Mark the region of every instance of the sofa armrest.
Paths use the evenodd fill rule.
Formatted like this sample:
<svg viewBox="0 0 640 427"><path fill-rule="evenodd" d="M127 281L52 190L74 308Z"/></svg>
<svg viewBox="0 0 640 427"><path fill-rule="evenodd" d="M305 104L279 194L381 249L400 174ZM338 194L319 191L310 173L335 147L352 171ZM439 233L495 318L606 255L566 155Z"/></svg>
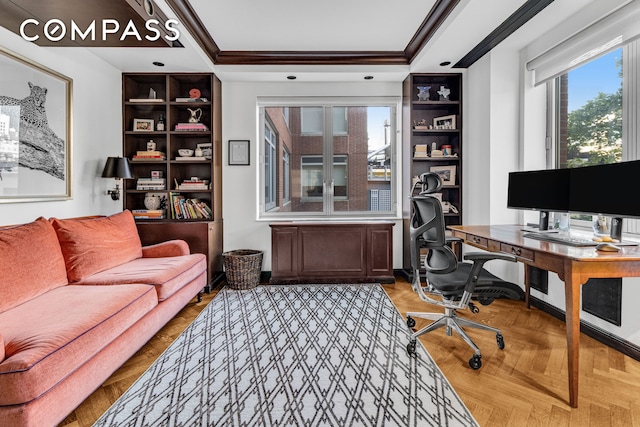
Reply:
<svg viewBox="0 0 640 427"><path fill-rule="evenodd" d="M1 334L0 337L0 363L4 360L5 356L5 345Z"/></svg>
<svg viewBox="0 0 640 427"><path fill-rule="evenodd" d="M143 258L150 258L165 257L189 255L190 253L190 249L187 243L183 240L171 240L163 242L154 245L142 246L142 254Z"/></svg>

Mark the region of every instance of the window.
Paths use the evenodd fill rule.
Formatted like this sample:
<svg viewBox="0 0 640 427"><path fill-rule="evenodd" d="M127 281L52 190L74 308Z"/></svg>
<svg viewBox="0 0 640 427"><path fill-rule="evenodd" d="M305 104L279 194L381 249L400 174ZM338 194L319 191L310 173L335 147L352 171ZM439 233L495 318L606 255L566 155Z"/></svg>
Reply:
<svg viewBox="0 0 640 427"><path fill-rule="evenodd" d="M302 107L302 133L307 134L322 134L324 121L322 107ZM345 135L348 133L348 112L346 107L332 107L332 126L334 135L340 134ZM289 111L287 107L284 107L285 119L288 125L288 117Z"/></svg>
<svg viewBox="0 0 640 427"><path fill-rule="evenodd" d="M395 193L397 184L395 155L397 142L395 136L396 110L399 103L397 99L359 99L351 101L315 98L307 99L259 100L264 142L264 163L258 166L264 169L259 174L265 181L261 187L265 191L260 196L260 216L266 218L277 216L328 217L397 217L397 206ZM281 198L271 190L281 188ZM274 171L274 165L280 170Z"/></svg>
<svg viewBox="0 0 640 427"><path fill-rule="evenodd" d="M576 167L640 159L640 139L632 137L638 133L638 99L636 91L640 83L637 70L640 69L638 55L640 45L635 41L589 61L555 78L552 84L554 118L555 162L550 167ZM591 215L571 215L575 225L590 225L592 219ZM640 232L637 221L625 221L625 232Z"/></svg>
<svg viewBox="0 0 640 427"><path fill-rule="evenodd" d="M276 183L276 175L277 171L276 158L276 135L268 123L265 123L264 130L264 185L265 203L266 209L273 209L276 205L276 194L277 190Z"/></svg>
<svg viewBox="0 0 640 427"><path fill-rule="evenodd" d="M559 167L572 167L619 162L622 160L622 54L622 47L585 64L557 78L558 118L558 149L557 158Z"/></svg>

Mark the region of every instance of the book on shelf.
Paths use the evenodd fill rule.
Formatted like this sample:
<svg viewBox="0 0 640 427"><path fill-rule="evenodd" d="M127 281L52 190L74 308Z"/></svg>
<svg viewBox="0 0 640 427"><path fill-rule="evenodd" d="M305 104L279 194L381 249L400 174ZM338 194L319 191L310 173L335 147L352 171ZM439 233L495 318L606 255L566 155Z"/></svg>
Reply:
<svg viewBox="0 0 640 427"><path fill-rule="evenodd" d="M166 186L164 184L162 185L145 185L137 184L136 189L136 190L143 191L147 191L152 190L159 191L166 190Z"/></svg>
<svg viewBox="0 0 640 427"><path fill-rule="evenodd" d="M149 156L165 156L165 153L161 151L153 150L140 150L136 152L136 156L142 156L140 157Z"/></svg>
<svg viewBox="0 0 640 427"><path fill-rule="evenodd" d="M189 183L185 184L181 184L178 186L178 190L181 191L196 191L209 190L209 188L208 184L204 183L200 184L192 183Z"/></svg>
<svg viewBox="0 0 640 427"><path fill-rule="evenodd" d="M137 151L135 155L133 156L132 160L164 160L166 159L166 155L164 152L156 151Z"/></svg>
<svg viewBox="0 0 640 427"><path fill-rule="evenodd" d="M135 209L130 211L135 219L166 219L166 210L162 209L150 210L152 209Z"/></svg>
<svg viewBox="0 0 640 427"><path fill-rule="evenodd" d="M162 184L166 183L166 179L164 178L138 178L136 183L143 184Z"/></svg>
<svg viewBox="0 0 640 427"><path fill-rule="evenodd" d="M210 160L205 157L201 156L194 156L186 157L179 156L175 157L176 162L177 161L197 161Z"/></svg>
<svg viewBox="0 0 640 427"><path fill-rule="evenodd" d="M166 180L163 178L156 179L148 178L139 178L136 183L136 190L166 190Z"/></svg>
<svg viewBox="0 0 640 427"><path fill-rule="evenodd" d="M213 213L211 209L207 204L207 203L196 198L186 198L178 193L170 192L170 201L171 215L172 219L213 219Z"/></svg>
<svg viewBox="0 0 640 427"><path fill-rule="evenodd" d="M201 123L177 123L174 128L175 131L208 131L209 129L205 124Z"/></svg>
<svg viewBox="0 0 640 427"><path fill-rule="evenodd" d="M175 102L208 102L208 99L203 97L198 98L182 97L177 97L176 99L175 97Z"/></svg>
<svg viewBox="0 0 640 427"><path fill-rule="evenodd" d="M161 103L165 102L165 100L160 98L131 98L130 97L129 102L135 102L146 103L144 102L153 103Z"/></svg>

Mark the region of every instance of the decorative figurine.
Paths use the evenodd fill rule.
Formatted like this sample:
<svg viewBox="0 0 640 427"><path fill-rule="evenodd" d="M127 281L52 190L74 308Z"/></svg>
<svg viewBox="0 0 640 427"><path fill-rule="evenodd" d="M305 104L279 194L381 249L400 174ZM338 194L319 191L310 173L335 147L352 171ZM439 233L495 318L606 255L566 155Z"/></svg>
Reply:
<svg viewBox="0 0 640 427"><path fill-rule="evenodd" d="M416 86L419 91L417 95L418 96L418 100L423 101L429 100L430 99L430 95L429 91L431 87L432 86Z"/></svg>
<svg viewBox="0 0 640 427"><path fill-rule="evenodd" d="M439 98L440 101L449 101L450 89L447 87L443 85L444 86L440 86L440 90L436 93L438 93L440 97Z"/></svg>
<svg viewBox="0 0 640 427"><path fill-rule="evenodd" d="M202 115L202 109L198 108L194 110L187 108L191 114L190 118L188 120L189 123L199 123Z"/></svg>

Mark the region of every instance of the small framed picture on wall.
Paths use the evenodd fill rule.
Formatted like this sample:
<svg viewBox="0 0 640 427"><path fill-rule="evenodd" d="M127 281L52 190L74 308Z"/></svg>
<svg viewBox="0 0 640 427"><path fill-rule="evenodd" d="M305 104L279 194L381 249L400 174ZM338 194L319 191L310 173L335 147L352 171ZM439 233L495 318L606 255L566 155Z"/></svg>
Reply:
<svg viewBox="0 0 640 427"><path fill-rule="evenodd" d="M228 165L250 165L250 147L249 140L229 140L229 150Z"/></svg>

